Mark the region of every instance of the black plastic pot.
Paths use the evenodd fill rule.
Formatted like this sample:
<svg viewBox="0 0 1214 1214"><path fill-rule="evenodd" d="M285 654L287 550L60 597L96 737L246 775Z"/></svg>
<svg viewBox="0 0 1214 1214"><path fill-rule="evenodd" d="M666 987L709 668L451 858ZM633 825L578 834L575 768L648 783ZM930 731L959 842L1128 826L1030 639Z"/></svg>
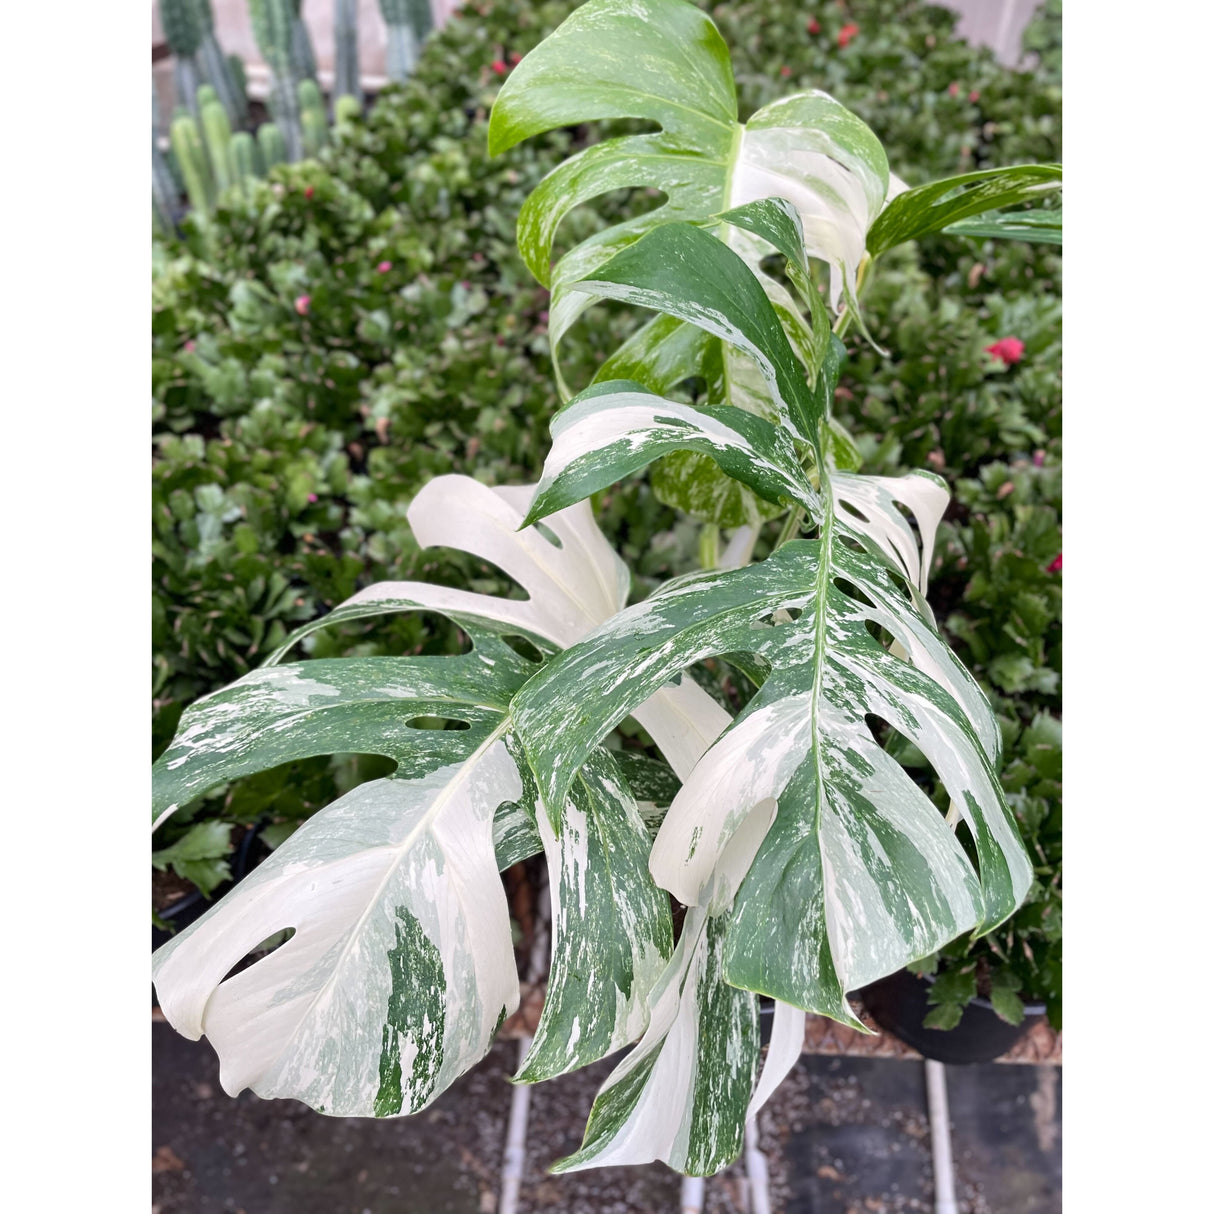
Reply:
<svg viewBox="0 0 1214 1214"><path fill-rule="evenodd" d="M1026 1004L1026 1016L1020 1025L1012 1025L998 1017L988 999L976 998L964 1007L960 1023L951 1030L925 1028L922 1021L929 1010L928 995L932 981L903 970L860 991L864 1005L878 1025L926 1057L948 1064L961 1065L991 1062L1011 1049L1046 1012L1043 1004Z"/></svg>
<svg viewBox="0 0 1214 1214"><path fill-rule="evenodd" d="M258 834L267 819L258 819L247 829L236 848L232 866L232 879L215 889L209 899L199 890L195 889L160 912L160 916L171 925L171 932L152 926L152 948L153 952L171 940L175 934L198 919L255 867L270 852Z"/></svg>

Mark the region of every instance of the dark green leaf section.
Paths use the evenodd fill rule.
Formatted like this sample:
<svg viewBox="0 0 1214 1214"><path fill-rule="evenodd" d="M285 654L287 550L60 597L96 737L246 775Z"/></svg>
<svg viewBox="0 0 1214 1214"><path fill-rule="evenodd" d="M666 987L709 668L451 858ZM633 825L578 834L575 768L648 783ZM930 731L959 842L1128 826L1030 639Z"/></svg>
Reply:
<svg viewBox="0 0 1214 1214"><path fill-rule="evenodd" d="M794 206L784 198L768 198L728 211L715 218L723 222L742 228L765 240L784 256L789 277L811 316L811 342L807 364L808 378L812 383L821 365L831 338L831 322L826 305L812 278L804 243L804 234L800 217Z"/></svg>
<svg viewBox="0 0 1214 1214"><path fill-rule="evenodd" d="M547 854L553 921L553 955L544 1006L531 1049L515 1080L531 1084L595 1062L638 1036L646 1024L646 998L674 949L669 897L655 885L648 869L650 838L623 777L608 751L598 750L578 772L562 819L559 839L547 832Z"/></svg>
<svg viewBox="0 0 1214 1214"><path fill-rule="evenodd" d="M396 760L399 774L411 777L466 758L499 723L510 698L535 668L507 645L485 633L469 654L434 657L383 657L316 660L260 669L191 706L183 715L176 738L153 767L153 820L222 783L304 757L340 753L372 753ZM436 720L462 723L463 729L425 728Z"/></svg>
<svg viewBox="0 0 1214 1214"><path fill-rule="evenodd" d="M949 225L943 231L949 235L961 235L979 239L1006 239L1055 245L1062 245L1062 209L1036 210L994 214L960 221Z"/></svg>
<svg viewBox="0 0 1214 1214"><path fill-rule="evenodd" d="M661 226L620 252L575 286L580 290L650 308L692 323L752 357L772 393L782 421L803 438L814 442L821 417L809 393L804 372L766 292L744 260L716 238L690 223L672 223Z"/></svg>
<svg viewBox="0 0 1214 1214"><path fill-rule="evenodd" d="M667 763L635 751L614 751L611 756L630 787L633 797L639 802L650 802L663 809L672 802L681 785L677 776ZM520 761L519 766L530 774L525 761Z"/></svg>
<svg viewBox="0 0 1214 1214"><path fill-rule="evenodd" d="M759 1057L758 1000L749 993L727 982L723 968L724 948L732 924L728 916L718 916L707 921L704 968L696 988L701 1009L696 1078L686 1156L680 1169L690 1175L711 1176L740 1156L744 1139L746 1112L755 1081Z"/></svg>
<svg viewBox="0 0 1214 1214"><path fill-rule="evenodd" d="M758 1011L755 995L727 984L722 977L722 950L729 924L729 914L710 919L698 908L690 911L671 962L651 994L651 1021L645 1036L606 1081L594 1102L581 1150L555 1164L551 1171L559 1173L615 1163L659 1159L687 1175L712 1175L733 1162L741 1152L747 1107L753 1088L759 1056Z"/></svg>
<svg viewBox="0 0 1214 1214"><path fill-rule="evenodd" d="M869 231L867 241L868 253L875 256L894 246L993 210L1032 201L1062 187L1062 166L1046 164L984 170L951 177L908 190L891 201Z"/></svg>
<svg viewBox="0 0 1214 1214"><path fill-rule="evenodd" d="M387 954L391 983L379 1068L379 1086L373 1106L376 1118L397 1115L403 1104L401 1041L412 1044L416 1051L410 1065L410 1076L406 1084L414 1107L421 1107L429 1100L437 1082L443 1058L446 976L439 952L407 906L396 906L396 944Z"/></svg>

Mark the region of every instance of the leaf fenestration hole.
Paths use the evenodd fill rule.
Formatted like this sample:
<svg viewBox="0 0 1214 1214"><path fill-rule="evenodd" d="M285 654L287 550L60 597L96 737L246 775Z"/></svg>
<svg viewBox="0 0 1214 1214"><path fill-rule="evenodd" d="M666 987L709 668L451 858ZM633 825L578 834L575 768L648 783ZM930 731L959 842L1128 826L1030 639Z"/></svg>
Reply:
<svg viewBox="0 0 1214 1214"><path fill-rule="evenodd" d="M528 661L536 663L542 663L544 659L543 654L536 645L524 636L517 634L507 634L500 638L509 648Z"/></svg>
<svg viewBox="0 0 1214 1214"><path fill-rule="evenodd" d="M422 730L466 730L470 728L469 722L460 719L428 716L418 716L409 719L406 723L407 727Z"/></svg>
<svg viewBox="0 0 1214 1214"><path fill-rule="evenodd" d="M263 960L295 936L296 927L288 927L272 935L250 950L227 971L219 985L225 983L231 978Z"/></svg>

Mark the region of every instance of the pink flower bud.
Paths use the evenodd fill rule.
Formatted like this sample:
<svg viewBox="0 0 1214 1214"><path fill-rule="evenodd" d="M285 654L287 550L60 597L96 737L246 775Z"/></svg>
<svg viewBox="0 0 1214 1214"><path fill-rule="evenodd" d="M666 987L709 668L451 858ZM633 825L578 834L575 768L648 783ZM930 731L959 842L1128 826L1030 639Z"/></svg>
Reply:
<svg viewBox="0 0 1214 1214"><path fill-rule="evenodd" d="M310 296L305 294L296 298L294 302L294 306L297 313L301 316L307 315L309 311L311 301Z"/></svg>
<svg viewBox="0 0 1214 1214"><path fill-rule="evenodd" d="M497 59L492 62L491 67L492 71L499 75L503 75L507 73L508 69L507 65L504 61Z"/></svg>
<svg viewBox="0 0 1214 1214"><path fill-rule="evenodd" d="M1026 344L1018 338L1009 336L1001 339L984 348L986 352L1006 366L1014 364L1022 359Z"/></svg>
<svg viewBox="0 0 1214 1214"><path fill-rule="evenodd" d="M392 269L392 263L386 259L376 265L376 271L381 274L384 274L388 272Z"/></svg>

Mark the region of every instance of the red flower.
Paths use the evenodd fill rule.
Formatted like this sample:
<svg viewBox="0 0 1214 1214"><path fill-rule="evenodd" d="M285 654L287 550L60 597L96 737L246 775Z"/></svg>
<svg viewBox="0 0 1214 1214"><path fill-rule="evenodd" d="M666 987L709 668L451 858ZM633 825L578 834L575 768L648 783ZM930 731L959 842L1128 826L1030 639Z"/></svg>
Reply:
<svg viewBox="0 0 1214 1214"><path fill-rule="evenodd" d="M516 52L510 52L508 56L509 63L512 65L517 65L521 60L522 56Z"/></svg>
<svg viewBox="0 0 1214 1214"><path fill-rule="evenodd" d="M947 91L950 97L957 97L960 91L960 87L958 81L954 81L949 84Z"/></svg>
<svg viewBox="0 0 1214 1214"><path fill-rule="evenodd" d="M840 48L845 48L854 37L860 32L859 26L853 23L848 23L839 30L837 37L837 42Z"/></svg>
<svg viewBox="0 0 1214 1214"><path fill-rule="evenodd" d="M499 75L503 75L507 73L508 69L507 65L504 61L497 59L492 62L491 67L492 71Z"/></svg>
<svg viewBox="0 0 1214 1214"><path fill-rule="evenodd" d="M310 185L305 188L304 193L305 199L310 200L314 197L314 187Z"/></svg>
<svg viewBox="0 0 1214 1214"><path fill-rule="evenodd" d="M811 18L807 26L808 32L812 35L818 35L821 31L821 27L817 19Z"/></svg>
<svg viewBox="0 0 1214 1214"><path fill-rule="evenodd" d="M1006 366L1011 365L1021 360L1024 354L1025 344L1022 340L1009 336L1001 339L984 348L986 352Z"/></svg>
<svg viewBox="0 0 1214 1214"><path fill-rule="evenodd" d="M977 90L972 90L968 95L969 102L976 103L979 99L980 95Z"/></svg>
<svg viewBox="0 0 1214 1214"><path fill-rule="evenodd" d="M389 272L392 268L392 263L386 259L376 265L376 271L381 274Z"/></svg>
<svg viewBox="0 0 1214 1214"><path fill-rule="evenodd" d="M781 77L786 78L791 75L791 68L787 66L782 66L780 69L780 73Z"/></svg>
<svg viewBox="0 0 1214 1214"><path fill-rule="evenodd" d="M1052 573L1060 573L1062 570L1062 553L1060 552L1054 560L1046 567L1046 571Z"/></svg>
<svg viewBox="0 0 1214 1214"><path fill-rule="evenodd" d="M304 316L308 314L310 307L310 296L305 294L300 296L295 299L294 304L295 310L300 316Z"/></svg>

